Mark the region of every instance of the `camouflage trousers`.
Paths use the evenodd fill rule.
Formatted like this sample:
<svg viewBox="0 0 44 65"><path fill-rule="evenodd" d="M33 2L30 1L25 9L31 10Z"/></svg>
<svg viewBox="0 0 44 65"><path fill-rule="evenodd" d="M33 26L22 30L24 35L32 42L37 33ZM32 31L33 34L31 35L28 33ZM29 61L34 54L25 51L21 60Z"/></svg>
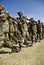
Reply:
<svg viewBox="0 0 44 65"><path fill-rule="evenodd" d="M43 32L41 30L41 35L40 33L41 36L41 40L43 37Z"/></svg>
<svg viewBox="0 0 44 65"><path fill-rule="evenodd" d="M23 32L23 34L21 40L21 45L25 44L26 46L27 44L27 39L29 42L29 33L27 32Z"/></svg>
<svg viewBox="0 0 44 65"><path fill-rule="evenodd" d="M41 39L41 33L37 33L37 40L38 38L40 42Z"/></svg>
<svg viewBox="0 0 44 65"><path fill-rule="evenodd" d="M34 40L36 43L37 41L37 33L36 32L34 33L30 33L32 44Z"/></svg>
<svg viewBox="0 0 44 65"><path fill-rule="evenodd" d="M6 44L4 45L10 48L13 46L12 41L11 43L12 37L10 41L9 34L10 33L4 33L5 37L4 43Z"/></svg>
<svg viewBox="0 0 44 65"><path fill-rule="evenodd" d="M2 47L4 43L5 37L5 35L3 34L1 35L0 36L0 47Z"/></svg>

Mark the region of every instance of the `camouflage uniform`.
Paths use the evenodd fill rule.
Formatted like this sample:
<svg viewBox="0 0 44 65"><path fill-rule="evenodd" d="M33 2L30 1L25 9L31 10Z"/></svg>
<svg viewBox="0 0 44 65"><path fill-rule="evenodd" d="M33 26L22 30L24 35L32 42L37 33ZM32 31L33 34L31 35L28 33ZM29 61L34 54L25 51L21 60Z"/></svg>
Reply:
<svg viewBox="0 0 44 65"><path fill-rule="evenodd" d="M41 22L41 39L43 39L43 22Z"/></svg>
<svg viewBox="0 0 44 65"><path fill-rule="evenodd" d="M14 50L14 51L19 51L21 49L18 49L15 47L14 47L16 43L17 45L17 40L18 40L16 36L15 37L16 33L15 30L16 32L17 28L15 21L16 21L15 18L14 18L8 13L7 12L8 18L7 16L8 24L9 27L8 28L9 40L5 40L5 45L10 48L12 48L12 52ZM6 29L6 31L7 31L7 30ZM14 36L14 34L15 34L15 35ZM16 50L15 49L16 48Z"/></svg>
<svg viewBox="0 0 44 65"><path fill-rule="evenodd" d="M4 12L4 8L3 7L1 11L0 9L0 24L1 26L0 27L1 31L0 29L2 36L0 38L4 37L3 43L4 41L4 46L10 47L9 40L9 34L8 36L9 30L9 23L8 18L8 14L5 10ZM1 5L0 7L1 9Z"/></svg>
<svg viewBox="0 0 44 65"><path fill-rule="evenodd" d="M32 42L33 44L33 40L35 36L35 42L37 42L37 25L36 21L32 18L29 20L31 21L30 24L30 33Z"/></svg>
<svg viewBox="0 0 44 65"><path fill-rule="evenodd" d="M43 28L42 33L43 31L42 35L44 39L44 24L41 26L43 27L42 30Z"/></svg>
<svg viewBox="0 0 44 65"><path fill-rule="evenodd" d="M18 31L17 26L17 22L16 21L18 20L14 20L16 19L12 17L8 20L10 20L9 23L9 27L10 39L12 42L13 40L16 45L18 42Z"/></svg>
<svg viewBox="0 0 44 65"><path fill-rule="evenodd" d="M41 25L40 20L38 20L37 27L37 39L38 37L40 42L41 39Z"/></svg>
<svg viewBox="0 0 44 65"><path fill-rule="evenodd" d="M14 31L13 22L13 21L10 17L9 22L9 32L11 36L12 35L13 36ZM12 37L10 36L10 40L12 41Z"/></svg>
<svg viewBox="0 0 44 65"><path fill-rule="evenodd" d="M13 36L14 32L13 20L12 20L12 16L9 13L6 13L8 17L7 17L8 22L7 23L8 23L7 28L8 28L8 32L7 32L7 29L6 32L5 32L6 34L8 33L9 36L8 36L8 40L5 40L6 43L6 46L11 47L13 46L13 43L12 43L13 42L12 36ZM6 32L7 32L7 33Z"/></svg>
<svg viewBox="0 0 44 65"><path fill-rule="evenodd" d="M4 15L3 21L4 21L2 28L3 28L3 32L5 36L5 40L4 41L6 46L9 47L10 46L9 43L9 22L7 18L5 12ZM5 18L6 16L6 20Z"/></svg>
<svg viewBox="0 0 44 65"><path fill-rule="evenodd" d="M21 45L24 44L28 45L27 42L27 38L25 37L29 37L28 33L28 29L26 21L25 16L24 17L22 12L18 12L19 18L18 19L19 29L21 33Z"/></svg>
<svg viewBox="0 0 44 65"><path fill-rule="evenodd" d="M0 48L4 43L4 41L5 37L3 33L3 25L4 21L1 19L3 18L2 11L4 11L4 9L3 5L0 5Z"/></svg>
<svg viewBox="0 0 44 65"><path fill-rule="evenodd" d="M17 19L13 21L15 22L13 23L14 27L14 40L15 38L17 45L19 41L19 40L21 37L20 31L18 29L18 23L17 22L18 20ZM19 34L20 34L20 35L19 36Z"/></svg>

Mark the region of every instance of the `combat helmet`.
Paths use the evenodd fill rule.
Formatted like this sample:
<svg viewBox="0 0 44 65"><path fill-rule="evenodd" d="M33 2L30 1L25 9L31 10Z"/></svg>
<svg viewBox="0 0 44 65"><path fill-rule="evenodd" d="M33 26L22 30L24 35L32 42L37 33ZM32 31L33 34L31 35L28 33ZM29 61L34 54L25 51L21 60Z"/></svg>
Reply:
<svg viewBox="0 0 44 65"><path fill-rule="evenodd" d="M4 10L4 6L2 5L0 5L0 10Z"/></svg>
<svg viewBox="0 0 44 65"><path fill-rule="evenodd" d="M31 18L28 20L34 22L35 21L34 18Z"/></svg>
<svg viewBox="0 0 44 65"><path fill-rule="evenodd" d="M22 17L27 20L28 18L25 16Z"/></svg>
<svg viewBox="0 0 44 65"><path fill-rule="evenodd" d="M40 24L40 20L38 20L39 25Z"/></svg>
<svg viewBox="0 0 44 65"><path fill-rule="evenodd" d="M17 12L18 15L21 16L23 15L22 11Z"/></svg>

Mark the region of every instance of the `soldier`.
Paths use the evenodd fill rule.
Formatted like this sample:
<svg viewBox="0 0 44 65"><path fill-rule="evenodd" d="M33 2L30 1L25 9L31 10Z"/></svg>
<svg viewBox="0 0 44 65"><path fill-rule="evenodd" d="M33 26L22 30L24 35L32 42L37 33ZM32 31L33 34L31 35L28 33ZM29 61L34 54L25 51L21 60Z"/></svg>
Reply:
<svg viewBox="0 0 44 65"><path fill-rule="evenodd" d="M0 39L1 37L0 42L1 44L0 44L2 47L2 41L3 43L3 45L11 48L12 47L12 43L9 43L9 34L8 36L9 30L9 25L8 14L5 10L4 12L4 8L1 4L0 7Z"/></svg>
<svg viewBox="0 0 44 65"><path fill-rule="evenodd" d="M4 43L5 41L5 46L9 47L10 49L12 47L12 43L10 42L9 35L9 22L8 17L8 13L7 12L4 14L7 18L8 19L4 20L5 22L3 26L4 34L5 34L5 38Z"/></svg>
<svg viewBox="0 0 44 65"><path fill-rule="evenodd" d="M9 14L8 13L9 18L8 16L9 24L9 38L11 42L12 48L12 52L14 50L15 51L20 51L20 48L15 47L14 47L18 42L18 31L17 27L18 23L17 25L17 20ZM16 50L14 49L16 48Z"/></svg>
<svg viewBox="0 0 44 65"><path fill-rule="evenodd" d="M18 22L17 21L19 20L15 19L13 23L14 27L14 37L16 38L17 44L20 38L21 40L21 34L18 29ZM20 35L19 36L19 34L20 34Z"/></svg>
<svg viewBox="0 0 44 65"><path fill-rule="evenodd" d="M27 46L28 45L26 41L26 35L28 38L29 36L28 37L27 34L28 30L27 32L28 29L26 21L25 16L22 15L24 14L20 11L19 13L18 11L19 18L17 18L18 20L18 26L19 24L18 28L19 26L19 30L21 33L21 40L19 41L21 41L20 45L21 47L23 43L24 45L24 42Z"/></svg>
<svg viewBox="0 0 44 65"><path fill-rule="evenodd" d="M1 19L0 23L2 32L3 32L4 38L4 43L5 45L5 41L10 39L8 37L9 27L9 23L7 19L7 14L4 10L3 6L1 5L0 4L0 8L2 7L2 9L0 9L0 19Z"/></svg>
<svg viewBox="0 0 44 65"><path fill-rule="evenodd" d="M26 46L31 46L29 36L30 38L30 35L28 31L28 23L27 22L28 18L25 16L23 16L24 22L25 20L23 27L24 25L24 36L23 34L24 38L24 44L28 45Z"/></svg>
<svg viewBox="0 0 44 65"><path fill-rule="evenodd" d="M31 30L30 21L28 24L28 30L30 37L29 35L30 42L31 40Z"/></svg>
<svg viewBox="0 0 44 65"><path fill-rule="evenodd" d="M30 20L29 18L30 24L30 31L32 43L33 45L33 41L35 35L35 42L37 42L37 25L36 21L32 18Z"/></svg>
<svg viewBox="0 0 44 65"><path fill-rule="evenodd" d="M38 20L37 27L37 39L38 37L40 42L41 39L41 25L40 20Z"/></svg>
<svg viewBox="0 0 44 65"><path fill-rule="evenodd" d="M42 33L43 31L42 35L43 39L44 37L44 23L42 27L43 27L42 30L43 28Z"/></svg>
<svg viewBox="0 0 44 65"><path fill-rule="evenodd" d="M41 41L43 38L43 22L41 22Z"/></svg>
<svg viewBox="0 0 44 65"><path fill-rule="evenodd" d="M3 19L2 11L4 11L4 6L2 5L0 5L0 48L4 43L4 41L5 37L3 33L3 28L2 28L4 21L3 23L2 17Z"/></svg>
<svg viewBox="0 0 44 65"><path fill-rule="evenodd" d="M9 31L10 35L12 35L13 37L14 31L13 21L11 17L9 17ZM11 42L13 41L11 36L9 37Z"/></svg>

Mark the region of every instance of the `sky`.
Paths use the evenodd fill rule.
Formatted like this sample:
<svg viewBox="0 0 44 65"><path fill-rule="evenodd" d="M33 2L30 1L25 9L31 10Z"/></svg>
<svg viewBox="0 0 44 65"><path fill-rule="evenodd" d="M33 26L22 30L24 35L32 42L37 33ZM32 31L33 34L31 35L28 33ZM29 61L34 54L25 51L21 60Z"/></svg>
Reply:
<svg viewBox="0 0 44 65"><path fill-rule="evenodd" d="M18 16L17 12L22 11L24 16L28 16L26 17L31 18L33 17L35 20L39 20L38 19L44 22L44 0L0 0L0 4L4 5L6 11L8 11L12 16L17 17Z"/></svg>

